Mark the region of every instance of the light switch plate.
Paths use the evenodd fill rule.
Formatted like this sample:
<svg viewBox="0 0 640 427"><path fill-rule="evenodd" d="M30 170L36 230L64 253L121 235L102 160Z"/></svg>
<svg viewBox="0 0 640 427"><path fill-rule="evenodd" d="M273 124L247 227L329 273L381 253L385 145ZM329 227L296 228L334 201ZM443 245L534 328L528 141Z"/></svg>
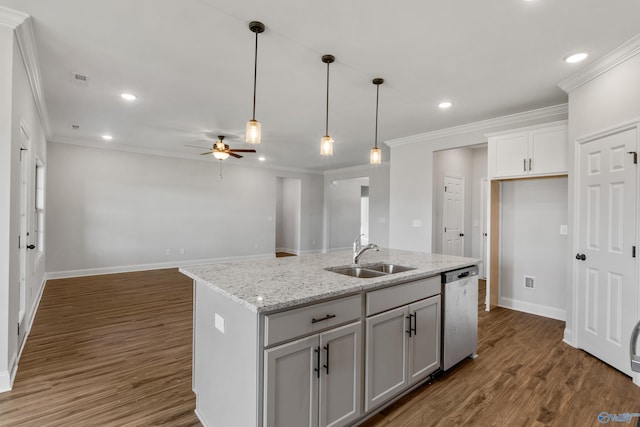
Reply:
<svg viewBox="0 0 640 427"><path fill-rule="evenodd" d="M216 313L215 314L215 326L220 332L224 334L225 332L225 321L223 317Z"/></svg>

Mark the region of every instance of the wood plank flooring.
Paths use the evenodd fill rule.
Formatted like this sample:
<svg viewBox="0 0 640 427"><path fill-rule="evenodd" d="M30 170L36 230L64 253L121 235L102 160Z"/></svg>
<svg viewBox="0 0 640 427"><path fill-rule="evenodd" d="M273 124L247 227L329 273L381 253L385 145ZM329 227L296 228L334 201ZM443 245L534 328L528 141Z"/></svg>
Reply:
<svg viewBox="0 0 640 427"><path fill-rule="evenodd" d="M151 271L48 281L30 336L21 358L13 390L0 395L0 426L134 426L157 425L184 426L201 425L194 414L195 397L191 389L192 280L174 270Z"/></svg>
<svg viewBox="0 0 640 427"><path fill-rule="evenodd" d="M195 402L191 387L192 295L191 280L174 270L152 271L49 281L21 361L13 391L0 394L0 426L197 426L199 422L193 413ZM487 314L480 303L479 358L465 362L444 376L417 390L365 423L365 427L382 426L398 427L471 425L476 426L598 426L597 415L603 411L615 414L640 412L640 388L633 385L630 379L594 358L561 342L564 322L498 308Z"/></svg>

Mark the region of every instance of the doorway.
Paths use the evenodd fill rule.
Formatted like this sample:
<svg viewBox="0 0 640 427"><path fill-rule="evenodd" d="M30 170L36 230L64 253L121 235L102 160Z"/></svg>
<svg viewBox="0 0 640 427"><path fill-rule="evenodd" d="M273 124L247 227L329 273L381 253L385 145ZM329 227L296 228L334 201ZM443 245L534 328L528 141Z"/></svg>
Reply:
<svg viewBox="0 0 640 427"><path fill-rule="evenodd" d="M301 193L302 183L300 179L293 178L277 177L276 190L276 228L275 248L276 256L283 256L300 255L301 251L300 246L301 208Z"/></svg>

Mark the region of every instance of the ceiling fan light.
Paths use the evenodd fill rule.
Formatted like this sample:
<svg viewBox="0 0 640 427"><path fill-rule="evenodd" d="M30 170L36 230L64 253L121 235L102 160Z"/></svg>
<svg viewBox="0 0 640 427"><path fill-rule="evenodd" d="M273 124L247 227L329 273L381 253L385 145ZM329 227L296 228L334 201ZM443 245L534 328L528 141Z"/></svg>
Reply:
<svg viewBox="0 0 640 427"><path fill-rule="evenodd" d="M225 152L215 151L213 151L213 155L216 159L220 160L224 160L228 158L229 156L229 154Z"/></svg>
<svg viewBox="0 0 640 427"><path fill-rule="evenodd" d="M380 165L382 160L381 149L375 147L371 149L370 154L370 164L373 165Z"/></svg>
<svg viewBox="0 0 640 427"><path fill-rule="evenodd" d="M261 123L256 120L252 119L247 122L246 129L246 142L252 144L259 144L261 141Z"/></svg>
<svg viewBox="0 0 640 427"><path fill-rule="evenodd" d="M330 136L326 135L321 138L321 147L320 154L323 156L332 156L333 154L333 145L334 141Z"/></svg>

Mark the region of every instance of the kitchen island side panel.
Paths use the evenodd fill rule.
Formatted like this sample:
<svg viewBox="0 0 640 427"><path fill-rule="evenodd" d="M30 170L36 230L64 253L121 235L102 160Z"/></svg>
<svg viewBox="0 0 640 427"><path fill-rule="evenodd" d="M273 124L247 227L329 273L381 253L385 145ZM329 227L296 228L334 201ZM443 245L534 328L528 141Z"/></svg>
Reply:
<svg viewBox="0 0 640 427"><path fill-rule="evenodd" d="M258 348L258 315L217 292L204 282L196 280L194 298L194 345L193 349L194 379L193 387L196 394L196 413L203 425L210 427L221 426L255 426L259 424L258 413L259 409L258 392L259 367ZM216 327L216 315L218 315L218 325L223 331Z"/></svg>

